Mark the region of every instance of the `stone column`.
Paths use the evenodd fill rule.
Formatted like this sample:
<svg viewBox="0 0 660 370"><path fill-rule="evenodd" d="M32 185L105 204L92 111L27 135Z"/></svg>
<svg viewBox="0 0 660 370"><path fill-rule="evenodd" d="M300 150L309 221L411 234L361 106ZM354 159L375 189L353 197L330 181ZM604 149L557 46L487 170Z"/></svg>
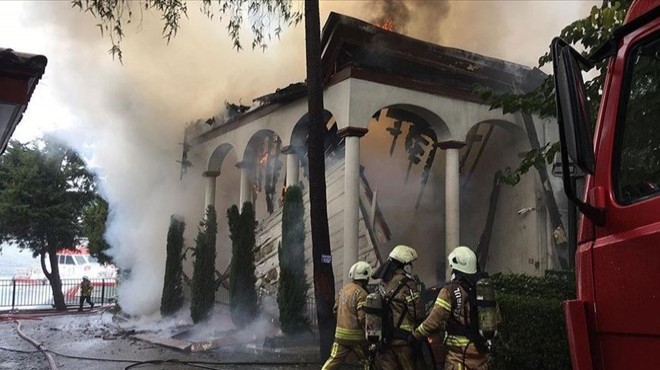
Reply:
<svg viewBox="0 0 660 370"><path fill-rule="evenodd" d="M359 238L359 195L360 173L360 138L366 134L368 129L364 128L349 127L339 130L338 135L345 138L345 171L344 208L344 234L343 257L343 280L345 285L350 281L348 274L351 266L358 260L359 250L358 242Z"/></svg>
<svg viewBox="0 0 660 370"><path fill-rule="evenodd" d="M241 173L240 178L240 195L238 207L240 211L244 203L249 201L253 203L252 195L252 191L250 188L250 184L249 180L250 170L249 166L243 161L236 164L236 167L239 168Z"/></svg>
<svg viewBox="0 0 660 370"><path fill-rule="evenodd" d="M286 181L286 187L291 186L298 185L299 181L299 161L298 156L292 146L284 146L281 150L283 154L287 156Z"/></svg>
<svg viewBox="0 0 660 370"><path fill-rule="evenodd" d="M447 141L438 143L438 147L446 152L445 185L445 203L446 207L445 212L445 230L446 234L445 253L445 263L446 258L453 249L460 245L460 194L459 171L459 152L461 148L465 146L465 142L454 140ZM448 281L451 275L451 271L448 264L446 264L445 277Z"/></svg>
<svg viewBox="0 0 660 370"><path fill-rule="evenodd" d="M201 175L206 178L205 202L204 211L203 215L206 215L206 210L208 207L210 205L215 207L216 189L216 178L220 175L220 171L206 171Z"/></svg>

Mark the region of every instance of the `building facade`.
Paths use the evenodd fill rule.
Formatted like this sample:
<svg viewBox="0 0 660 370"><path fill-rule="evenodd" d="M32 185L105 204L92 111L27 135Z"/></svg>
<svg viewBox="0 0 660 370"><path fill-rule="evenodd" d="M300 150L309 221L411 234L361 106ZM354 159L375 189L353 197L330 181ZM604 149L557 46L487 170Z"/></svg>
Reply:
<svg viewBox="0 0 660 370"><path fill-rule="evenodd" d="M477 252L481 264L490 272L541 274L546 270L565 267L568 250L560 218L566 201L559 197L561 184L545 168L530 171L515 187L502 184L499 174L508 168L516 168L523 153L557 140L556 122L524 114L503 114L501 110L492 110L473 91L476 85L489 88L497 93L529 91L546 78L541 71L457 49L422 42L343 15L332 13L322 32L322 56L326 134L326 186L333 264L337 289L347 277L348 268L361 257L377 265L396 244L407 244L417 249L420 256L414 269L428 286L438 284L447 277L445 257L456 245L468 245ZM297 183L307 191L306 165L307 105L305 84L297 83L256 99L251 107L233 106L222 116L188 126L182 163L204 167L206 205L214 205L221 216L230 205L252 201L259 219L256 256L259 286L271 290L278 281L277 249L281 235L281 200L284 187ZM223 217L219 217L218 266L221 270L229 263L231 247ZM311 278L311 244L308 197L305 192L308 272Z"/></svg>

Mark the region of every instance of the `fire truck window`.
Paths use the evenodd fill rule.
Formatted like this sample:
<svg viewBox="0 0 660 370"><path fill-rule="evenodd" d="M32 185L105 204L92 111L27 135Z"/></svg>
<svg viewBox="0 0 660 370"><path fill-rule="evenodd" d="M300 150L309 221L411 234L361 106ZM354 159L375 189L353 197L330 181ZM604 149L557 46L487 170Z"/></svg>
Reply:
<svg viewBox="0 0 660 370"><path fill-rule="evenodd" d="M632 50L628 58L622 91L622 98L618 116L617 141L614 153L614 176L616 195L618 201L623 204L630 204L651 197L660 195L660 33L656 33L647 40L641 43Z"/></svg>
<svg viewBox="0 0 660 370"><path fill-rule="evenodd" d="M85 258L82 256L75 256L76 262L77 265L81 265L86 263Z"/></svg>
<svg viewBox="0 0 660 370"><path fill-rule="evenodd" d="M74 262L72 256L66 256L65 264L70 265L74 265Z"/></svg>
<svg viewBox="0 0 660 370"><path fill-rule="evenodd" d="M58 256L58 264L64 264L64 261L65 257L63 256Z"/></svg>

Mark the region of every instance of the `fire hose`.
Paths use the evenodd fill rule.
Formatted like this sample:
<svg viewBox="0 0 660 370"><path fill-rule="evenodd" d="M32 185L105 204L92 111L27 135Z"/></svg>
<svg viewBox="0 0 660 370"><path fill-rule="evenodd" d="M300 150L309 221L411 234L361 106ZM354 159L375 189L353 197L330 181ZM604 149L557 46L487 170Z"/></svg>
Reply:
<svg viewBox="0 0 660 370"><path fill-rule="evenodd" d="M16 324L17 322L16 330L19 336L30 343L34 346L41 352L44 354L49 364L50 370L57 370L57 366L53 357L48 351L42 344L37 342L33 339L29 337L21 331L21 324L19 320L15 320Z"/></svg>

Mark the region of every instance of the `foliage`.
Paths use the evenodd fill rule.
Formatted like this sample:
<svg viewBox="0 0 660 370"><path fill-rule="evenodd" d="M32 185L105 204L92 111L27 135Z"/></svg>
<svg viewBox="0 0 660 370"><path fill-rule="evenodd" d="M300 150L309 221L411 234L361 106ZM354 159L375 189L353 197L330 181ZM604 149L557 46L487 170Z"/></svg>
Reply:
<svg viewBox="0 0 660 370"><path fill-rule="evenodd" d="M230 235L232 242L232 252L229 293L230 297L230 308L232 320L237 327L243 327L250 323L256 316L258 311L257 302L254 256L255 240L255 229L256 225L254 209L250 202L245 202L239 215L238 207L234 205L227 212Z"/></svg>
<svg viewBox="0 0 660 370"><path fill-rule="evenodd" d="M244 47L239 36L246 18L252 35L251 45L253 49L259 48L264 49L273 36L278 38L284 27L298 24L302 19L302 12L294 7L295 2L288 0L202 0L199 10L210 19L217 18L221 21L224 17L227 22L226 28L236 50L240 50ZM181 26L182 17L188 18L188 1L184 0L71 0L72 6L90 14L100 21L97 25L102 35L108 34L112 45L108 53L122 61L121 43L125 36L125 28L129 25L139 16L140 24L145 12L154 12L161 17L163 24L162 34L168 43L175 37Z"/></svg>
<svg viewBox="0 0 660 370"><path fill-rule="evenodd" d="M574 22L563 28L559 36L569 44L579 44L583 47L582 55L587 57L598 47L606 42L611 36L614 30L622 25L632 0L604 0L600 7L593 6L588 16ZM474 90L486 103L490 104L490 109L502 109L504 114L518 112L537 114L542 118L555 116L556 105L553 76L549 75L537 88L528 92L514 91L509 93L497 94L492 90L481 86L475 86ZM529 151L516 170L506 169L502 179L513 186L520 181L520 177L534 166L543 166L546 162L550 163L559 149L558 143L553 143L538 150ZM606 72L607 61L602 61L596 64L594 78L585 82L586 93L593 117L597 113ZM552 61L550 51L539 58L539 68Z"/></svg>
<svg viewBox="0 0 660 370"><path fill-rule="evenodd" d="M182 268L184 241L185 221L180 217L172 215L170 220L170 224L167 236L167 255L164 282L160 311L163 316L167 316L173 314L179 310L183 305L184 300L182 278Z"/></svg>
<svg viewBox="0 0 660 370"><path fill-rule="evenodd" d="M35 257L40 256L42 270L50 282L56 307L61 310L66 308L62 292L56 254L59 249L75 247L83 231L81 217L84 208L93 198L93 180L82 159L71 149L53 140L46 140L23 144L13 140L4 155L0 157L0 241L15 244L21 249L29 249ZM46 266L46 254L50 262L50 272Z"/></svg>
<svg viewBox="0 0 660 370"><path fill-rule="evenodd" d="M572 299L576 296L575 283L575 277L572 271L563 272L553 271L548 271L545 277L532 276L523 274L504 274L498 273L491 276L495 289L498 293L548 299L557 299L561 300Z"/></svg>
<svg viewBox="0 0 660 370"><path fill-rule="evenodd" d="M571 369L565 325L561 305L563 300L575 297L574 276L570 273L559 274L555 273L542 277L513 274L496 274L492 276L502 317L502 321L499 328L500 335L495 339L493 346L493 370L518 369Z"/></svg>
<svg viewBox="0 0 660 370"><path fill-rule="evenodd" d="M280 323L282 331L285 335L289 335L299 333L309 329L309 324L305 312L306 307L307 293L309 286L305 272L305 259L304 246L305 240L303 196L299 186L289 186L286 191L283 208L282 221L282 242L278 250L280 274L277 299L280 315Z"/></svg>
<svg viewBox="0 0 660 370"><path fill-rule="evenodd" d="M503 319L500 325L500 335L496 338L493 348L493 370L522 369L536 369L558 370L571 368L565 325L562 313L561 300L503 294L498 296L498 301Z"/></svg>
<svg viewBox="0 0 660 370"><path fill-rule="evenodd" d="M106 230L106 225L108 217L108 204L104 199L99 196L95 196L93 201L86 206L83 210L82 219L83 232L88 240L88 252L93 256L101 263L112 263L112 258L105 252L111 248L105 239L104 235Z"/></svg>
<svg viewBox="0 0 660 370"><path fill-rule="evenodd" d="M208 318L213 307L215 298L215 266L216 252L215 248L217 229L217 224L216 213L214 207L209 205L206 210L206 216L200 223L199 233L196 238L196 245L194 253L193 274L191 286L191 315L193 322L197 323Z"/></svg>
<svg viewBox="0 0 660 370"><path fill-rule="evenodd" d="M80 217L84 206L91 200L93 188L91 175L87 172L84 162L73 150L53 141L36 141L29 144L22 144L13 140L0 160L0 240L17 244L20 249L30 249L35 257L50 246L73 248L82 234L82 227Z"/></svg>

